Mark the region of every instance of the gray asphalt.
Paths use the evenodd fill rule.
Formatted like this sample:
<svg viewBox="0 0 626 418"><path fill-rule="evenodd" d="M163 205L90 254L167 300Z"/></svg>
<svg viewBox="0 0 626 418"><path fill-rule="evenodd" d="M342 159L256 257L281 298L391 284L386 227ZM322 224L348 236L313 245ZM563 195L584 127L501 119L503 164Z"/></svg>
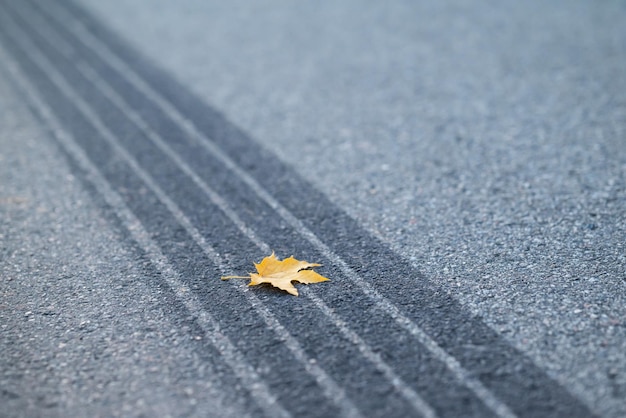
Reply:
<svg viewBox="0 0 626 418"><path fill-rule="evenodd" d="M293 2L111 1L80 0L81 5L4 2L0 6L0 402L1 416L421 416L626 416L626 25L626 5L621 1L489 2ZM302 289L298 300L267 288L247 289L240 283L219 282L221 273L245 274L271 247L277 254L320 261L331 282ZM215 142L217 153L193 141L195 131ZM152 89L172 106L168 114L146 91ZM142 90L128 78L131 72L149 88ZM197 184L204 182L216 192L216 201ZM175 113L198 128L190 131Z"/></svg>

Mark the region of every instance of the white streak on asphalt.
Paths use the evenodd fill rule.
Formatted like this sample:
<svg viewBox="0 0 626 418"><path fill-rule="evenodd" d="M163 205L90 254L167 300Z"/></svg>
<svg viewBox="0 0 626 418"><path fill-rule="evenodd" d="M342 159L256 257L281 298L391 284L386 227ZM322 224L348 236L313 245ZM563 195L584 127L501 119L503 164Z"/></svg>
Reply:
<svg viewBox="0 0 626 418"><path fill-rule="evenodd" d="M48 106L39 99L34 89L10 60L4 55L3 62L22 89L27 92L28 99L48 125L57 141L87 174L88 179L113 209L133 238L147 255L150 261L162 274L167 283L197 322L212 345L217 349L221 356L251 393L258 404L269 416L290 417L289 413L279 404L266 385L254 370L245 360L227 336L221 332L219 325L211 315L201 308L201 304L188 290L181 280L178 274L136 217L97 169L78 145L71 134L63 129L61 125L52 114ZM60 80L51 66L45 64L39 53L27 47L19 37L10 35L31 57L59 88L66 89L61 87L65 83L57 84ZM0 49L0 54L4 54Z"/></svg>
<svg viewBox="0 0 626 418"><path fill-rule="evenodd" d="M500 417L511 418L516 416L511 409L462 366L458 360L447 352L423 330L406 316L392 303L355 272L346 262L337 255L297 218L283 206L251 176L242 169L211 140L207 137L169 101L140 78L138 74L111 51L108 46L94 36L78 21L72 16L63 12L75 24L67 26L83 44L97 53L147 97L160 107L167 115L216 157L229 169L233 172L298 232L317 248L323 255L329 259L372 300L399 325L412 335L432 353L436 358L444 363L460 382L473 391L482 402ZM55 12L50 10L49 3L41 4L62 24L64 23ZM61 10L56 7L52 9Z"/></svg>

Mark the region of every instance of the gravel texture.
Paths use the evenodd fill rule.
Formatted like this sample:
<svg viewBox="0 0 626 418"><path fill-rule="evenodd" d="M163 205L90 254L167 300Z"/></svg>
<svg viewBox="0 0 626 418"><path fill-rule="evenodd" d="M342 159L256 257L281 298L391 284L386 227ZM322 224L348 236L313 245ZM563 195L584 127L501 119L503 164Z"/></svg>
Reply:
<svg viewBox="0 0 626 418"><path fill-rule="evenodd" d="M626 416L626 71L626 8L622 2L554 1L465 3L461 1L421 2L251 2L163 1L79 1L145 55L282 160L437 285L602 417ZM217 410L224 416L251 414L250 400L224 388L235 383L219 364L198 357L210 355L193 336L195 327L154 272L117 223L69 169L66 160L5 81L0 79L0 248L1 302L0 413L8 415L63 415L77 411L106 415L146 414L205 415Z"/></svg>

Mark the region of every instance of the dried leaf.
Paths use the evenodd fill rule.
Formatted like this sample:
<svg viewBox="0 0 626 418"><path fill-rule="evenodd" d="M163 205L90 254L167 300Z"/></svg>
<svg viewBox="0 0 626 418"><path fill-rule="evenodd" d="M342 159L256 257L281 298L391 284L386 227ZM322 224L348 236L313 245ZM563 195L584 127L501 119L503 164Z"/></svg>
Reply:
<svg viewBox="0 0 626 418"><path fill-rule="evenodd" d="M292 256L281 261L272 253L270 256L266 257L259 263L254 263L258 273L252 273L248 276L230 276L222 277L222 280L227 280L233 278L242 278L251 279L249 286L253 286L263 283L267 283L286 291L294 296L298 296L298 292L291 282L295 281L306 284L322 282L329 280L311 269L322 265L320 264L297 260Z"/></svg>

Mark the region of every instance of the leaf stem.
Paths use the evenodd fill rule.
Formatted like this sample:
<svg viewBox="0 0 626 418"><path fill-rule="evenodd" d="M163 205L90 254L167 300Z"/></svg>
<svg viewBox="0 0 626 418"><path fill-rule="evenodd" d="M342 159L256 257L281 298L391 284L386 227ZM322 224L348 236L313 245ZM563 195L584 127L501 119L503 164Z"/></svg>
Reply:
<svg viewBox="0 0 626 418"><path fill-rule="evenodd" d="M247 276L225 276L221 277L221 280L227 280L235 278L249 279L251 277Z"/></svg>

